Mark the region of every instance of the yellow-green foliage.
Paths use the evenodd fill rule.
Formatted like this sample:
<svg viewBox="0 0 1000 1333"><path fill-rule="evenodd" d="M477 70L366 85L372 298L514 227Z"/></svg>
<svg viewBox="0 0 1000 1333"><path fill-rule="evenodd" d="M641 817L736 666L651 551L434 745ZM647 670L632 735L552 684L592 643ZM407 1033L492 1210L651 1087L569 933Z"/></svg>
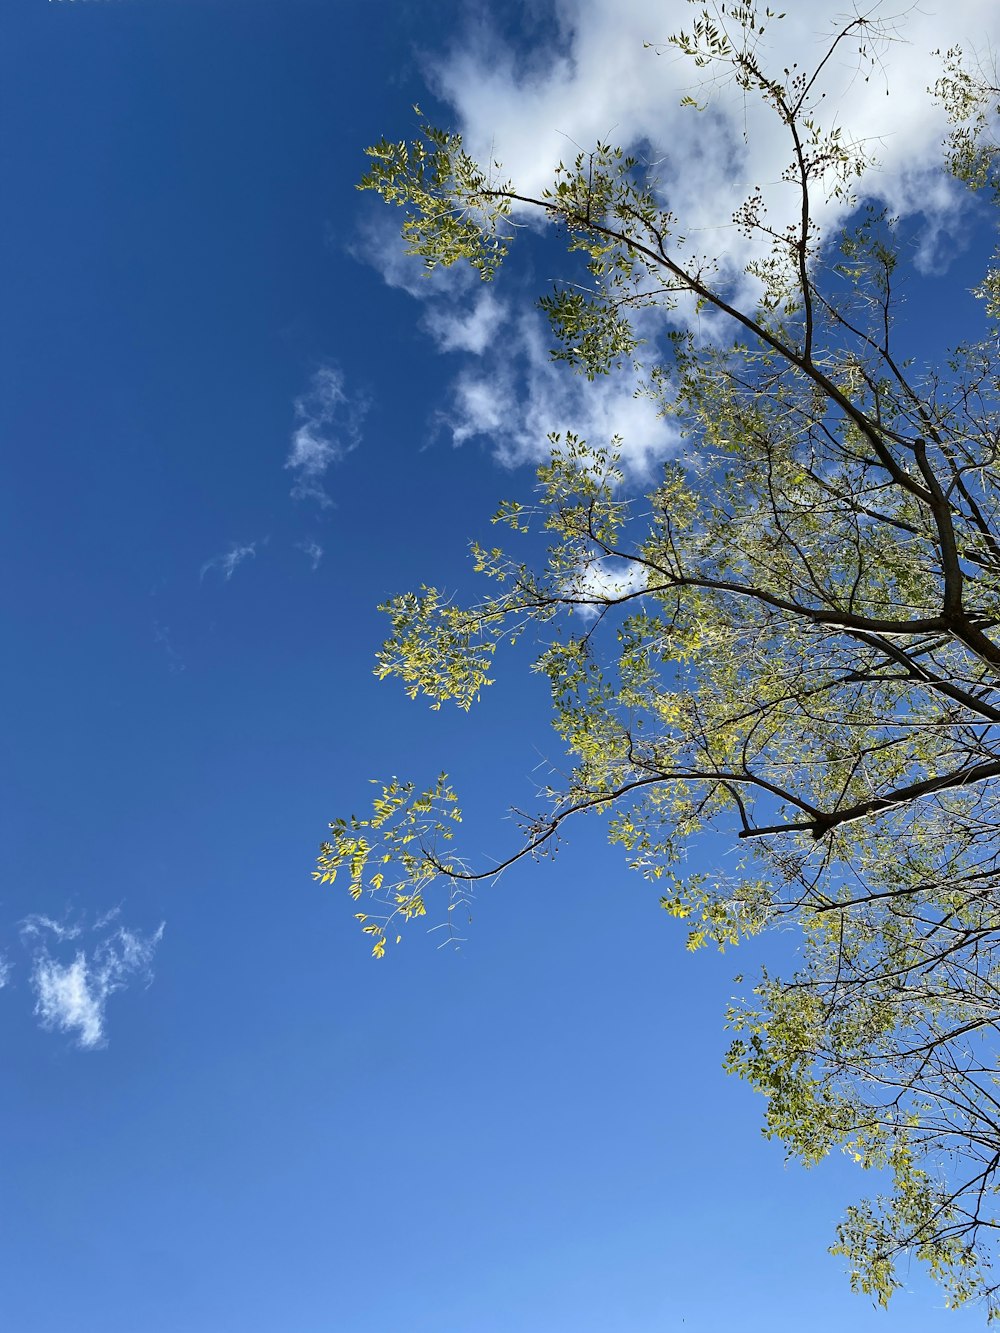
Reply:
<svg viewBox="0 0 1000 1333"><path fill-rule="evenodd" d="M392 627L376 668L415 696L468 709L494 677L504 641L525 637L552 695L554 784L507 859L478 871L446 850L460 813L444 777L425 792L395 780L380 788L370 816L334 822L316 876L330 884L342 870L377 957L405 920L455 908L475 881L552 848L575 816L601 813L632 866L660 888L663 909L685 922L688 949L730 947L774 922L795 923L802 963L791 979L763 975L750 1000L732 1005L729 1067L765 1095L765 1131L807 1164L836 1149L889 1182L888 1193L850 1208L837 1242L857 1288L888 1301L904 1254L924 1261L955 1304L979 1296L993 1317L1000 1302L988 1278L1000 1158L996 1049L1000 1004L997 897L1000 875L1000 471L1000 371L995 330L916 365L898 358L893 327L898 257L894 220L868 209L840 236L820 236L813 214L822 197L845 199L869 164L865 151L822 123L822 72L852 46L877 63L879 31L869 18L847 20L814 71L766 68L767 29L782 16L741 3L704 10L673 45L711 78L727 77L768 106L788 139L787 181L798 197L793 222L776 227L753 189L732 218L755 249L741 280L688 243L660 184L609 143L556 168L551 188L532 199L469 159L458 136L422 125L415 140L376 144L363 185L404 210L403 239L429 266L465 261L491 279L514 239L513 208L533 209L560 224L567 239L569 278L542 299L559 358L591 379L629 363L682 434L682 449L643 498L630 493L618 464L618 442L555 436L534 504L506 503L494 520L544 558L518 561L501 546L471 549L485 594L466 607L427 587L386 604ZM950 52L938 90L953 118L950 167L975 188L996 184L995 92ZM728 873L685 873L684 852L705 828L728 831L744 853ZM684 311L712 313L711 338L679 320ZM981 292L995 313L997 272L988 267Z"/></svg>

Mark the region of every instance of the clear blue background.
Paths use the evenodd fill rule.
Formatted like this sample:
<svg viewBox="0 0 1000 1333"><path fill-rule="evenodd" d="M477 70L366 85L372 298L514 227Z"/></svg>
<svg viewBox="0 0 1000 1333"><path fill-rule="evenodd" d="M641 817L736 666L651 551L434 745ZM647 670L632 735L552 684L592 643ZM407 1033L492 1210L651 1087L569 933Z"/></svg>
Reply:
<svg viewBox="0 0 1000 1333"><path fill-rule="evenodd" d="M682 932L591 827L553 863L527 867L481 896L459 953L414 930L384 964L371 961L343 893L314 888L308 871L328 819L366 804L369 776L453 774L468 806L467 845L497 855L507 847L506 800L527 794L546 726L542 683L512 676L471 718L417 707L370 675L383 597L421 580L461 584L466 540L485 536L496 500L529 485L473 446L455 452L432 428L444 375L408 300L348 254L367 205L355 192L365 143L411 126L413 101L427 101L420 53L441 48L470 13L452 4L371 6L299 0L5 0L0 55L2 332L4 780L0 933L12 972L0 999L7 1086L0 1108L0 1322L11 1333L619 1333L978 1327L976 1313L950 1317L916 1273L887 1316L849 1293L839 1262L824 1254L844 1206L865 1183L841 1161L804 1173L761 1138L755 1098L722 1074L722 1016L736 970L751 972L760 957L687 956ZM85 922L114 907L137 930L166 925L151 983L110 997L105 1047L83 1052L68 1034L40 1031L18 924L31 913ZM319 364L340 366L349 392L370 399L361 445L330 475L332 510L289 499L292 405ZM202 566L233 546L259 544L228 582ZM311 539L326 550L317 571L296 544Z"/></svg>

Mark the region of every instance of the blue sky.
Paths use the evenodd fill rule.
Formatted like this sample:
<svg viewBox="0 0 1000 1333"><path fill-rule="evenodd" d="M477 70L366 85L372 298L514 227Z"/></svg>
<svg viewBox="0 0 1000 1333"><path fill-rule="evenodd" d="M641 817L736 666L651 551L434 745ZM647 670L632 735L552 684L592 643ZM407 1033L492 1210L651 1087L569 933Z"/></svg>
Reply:
<svg viewBox="0 0 1000 1333"><path fill-rule="evenodd" d="M308 872L329 819L365 806L371 777L453 775L467 808L466 847L487 856L509 846L508 801L529 800L536 765L553 754L541 681L510 672L471 717L416 706L371 675L385 597L422 581L467 588L465 552L503 496L526 493L548 428L622 429L635 482L671 449L671 437L620 382L591 390L551 368L529 297L549 276L542 244L492 293L460 278L424 283L402 259L380 207L355 191L365 144L410 130L415 100L466 128L473 146L495 147L530 182L566 141L609 132L650 142L676 100L674 66L641 49L664 14L642 4L503 7L260 0L6 0L0 56L5 484L0 497L5 696L0 1019L9 1075L3 1103L0 1311L11 1333L692 1333L978 1327L976 1313L949 1315L915 1272L887 1316L852 1295L826 1245L862 1180L839 1160L805 1173L762 1139L754 1096L722 1074L722 1014L736 974L792 950L785 937L738 958L685 954L682 932L590 826L551 863L524 867L478 899L460 952L414 930L384 964L370 960L344 894L315 888ZM901 91L852 84L844 115L882 137L884 193L913 219L912 338L968 322L974 251L989 230L926 175L940 127L922 111L927 53L963 24L986 45L990 7L970 1L916 17ZM819 32L818 6L789 21Z"/></svg>

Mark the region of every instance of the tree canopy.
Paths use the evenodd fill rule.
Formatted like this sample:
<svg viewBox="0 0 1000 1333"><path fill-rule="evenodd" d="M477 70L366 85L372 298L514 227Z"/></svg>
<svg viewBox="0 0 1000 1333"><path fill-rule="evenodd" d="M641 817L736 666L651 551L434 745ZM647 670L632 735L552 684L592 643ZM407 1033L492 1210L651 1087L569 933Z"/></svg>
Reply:
<svg viewBox="0 0 1000 1333"><path fill-rule="evenodd" d="M560 360L592 379L631 365L684 442L648 495L638 498L618 467L618 442L554 436L534 504L506 503L494 520L515 539L534 529L548 535L543 563L476 545L471 555L489 590L470 607L431 587L397 596L385 608L392 626L376 668L415 696L468 709L490 682L503 643L527 637L551 689L554 729L573 766L552 785L505 861L480 870L451 850L460 808L445 776L427 790L394 780L381 788L370 816L334 821L315 873L325 883L344 873L377 957L408 919L455 908L480 880L553 847L576 816L602 812L632 866L660 886L662 907L687 922L689 948L732 945L780 920L802 931L801 965L791 977L762 974L747 1001L731 1008L728 1066L766 1096L765 1131L806 1164L840 1148L878 1181L875 1193L848 1210L833 1251L846 1257L854 1287L889 1301L901 1256L915 1253L958 1304L975 1297L1000 1316L1000 1286L989 1273L999 1223L1000 1099L996 1038L1000 1019L1000 386L996 327L1000 274L987 264L982 275L982 329L959 346L913 357L898 330L899 224L867 192L868 150L823 122L823 82L835 53L878 60L879 28L864 17L846 22L811 68L769 69L766 34L782 16L739 3L704 11L670 41L708 80L728 79L769 108L787 139L791 220L773 217L762 190L752 187L732 218L750 257L740 271L692 242L666 202L670 192L639 159L605 142L555 170L551 188L534 197L465 154L460 136L421 123L416 139L374 145L364 186L403 208L405 243L430 266L468 262L490 280L529 215L543 217L566 236L567 280L542 298ZM935 91L954 124L941 165L971 188L997 194L996 89L952 50ZM684 849L704 830L727 831L743 850L737 871L685 874ZM849 223L824 233L816 217L833 197Z"/></svg>

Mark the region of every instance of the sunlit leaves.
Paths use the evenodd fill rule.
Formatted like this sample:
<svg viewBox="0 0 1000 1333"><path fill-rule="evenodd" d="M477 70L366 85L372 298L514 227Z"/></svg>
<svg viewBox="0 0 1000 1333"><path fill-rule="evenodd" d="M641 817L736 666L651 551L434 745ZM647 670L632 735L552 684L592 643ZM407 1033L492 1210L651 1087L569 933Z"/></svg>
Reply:
<svg viewBox="0 0 1000 1333"><path fill-rule="evenodd" d="M363 933L373 938L372 955L383 958L392 925L426 915L425 891L438 878L448 880L453 867L449 864L444 846L454 837L454 826L462 820L456 796L442 774L434 786L421 792L411 783L390 782L379 786L379 795L374 799L370 817L339 819L330 824L331 839L322 844L313 878L323 884L333 884L342 870L348 875L348 893L355 902L369 897L381 910L355 913ZM397 878L386 884L384 867L391 866ZM451 902L459 901L461 895L454 889Z"/></svg>
<svg viewBox="0 0 1000 1333"><path fill-rule="evenodd" d="M508 250L504 221L509 212L508 188L498 184L464 152L460 135L446 133L427 125L421 118L418 136L411 140L381 141L367 150L371 165L358 188L375 190L386 200L406 210L401 230L409 252L423 258L428 269L465 260L485 279L491 278Z"/></svg>

